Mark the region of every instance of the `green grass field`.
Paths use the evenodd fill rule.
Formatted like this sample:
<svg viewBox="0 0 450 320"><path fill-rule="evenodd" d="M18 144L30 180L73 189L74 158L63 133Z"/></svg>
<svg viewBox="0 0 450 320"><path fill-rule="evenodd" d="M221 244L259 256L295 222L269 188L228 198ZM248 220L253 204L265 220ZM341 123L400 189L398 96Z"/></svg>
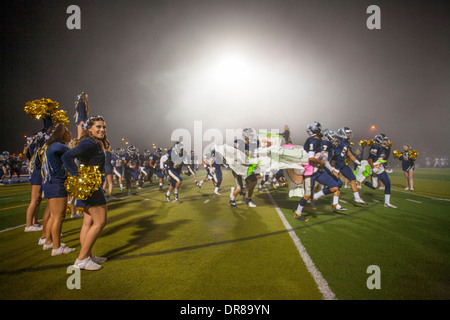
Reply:
<svg viewBox="0 0 450 320"><path fill-rule="evenodd" d="M102 232L94 248L94 254L110 258L99 272L81 271L81 289L68 290L66 283L69 276L67 269L74 261L80 248L78 238L82 220L67 218L63 226L63 242L78 250L67 255L52 257L37 244L40 232L24 233L23 228L30 190L29 183L0 186L0 259L0 299L103 299L200 300L316 300L324 298L323 288L319 289L316 277L310 273L310 264L305 262L291 236L293 231L313 263L313 268L321 274L333 296L339 300L412 299L450 299L450 219L449 212L450 190L450 169L416 169L415 192L404 191L403 173L398 170L390 175L393 186L391 202L399 209L383 208L383 190L359 189L362 198L370 204L365 207L353 205L351 189L342 189L341 204L349 209L342 215L330 211L331 196L321 198L315 213L308 205L304 211L311 221L303 222L293 219L293 212L299 199L287 197L287 186L274 189L270 186L261 193L255 192L253 199L258 208L248 208L241 202L235 210L228 205L230 187L234 184L229 170L224 172L221 196L214 195L211 181L198 190L191 177L186 177L180 191L180 203L166 202L164 194L154 185L146 184L142 190L134 190L132 197L127 197L116 187L116 196L122 199L108 204L108 224ZM381 289L368 289L366 282L371 275L366 271L371 264L380 267ZM283 215L291 227L284 225L279 213ZM44 200L41 206L41 216L46 204ZM204 177L204 171L199 171L199 177Z"/></svg>

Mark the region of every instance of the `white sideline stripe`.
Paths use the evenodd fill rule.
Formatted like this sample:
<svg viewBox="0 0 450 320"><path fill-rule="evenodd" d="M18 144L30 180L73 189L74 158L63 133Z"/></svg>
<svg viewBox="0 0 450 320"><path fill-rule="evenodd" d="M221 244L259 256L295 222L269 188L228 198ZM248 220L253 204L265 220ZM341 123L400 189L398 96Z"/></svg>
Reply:
<svg viewBox="0 0 450 320"><path fill-rule="evenodd" d="M269 197L285 227L293 241L303 260L308 270L313 277L317 285L319 290L322 294L325 300L337 300L337 298L320 272L316 267L299 238L283 214L271 195L268 189L265 188Z"/></svg>
<svg viewBox="0 0 450 320"><path fill-rule="evenodd" d="M411 199L405 199L408 201L416 203L421 203L423 202Z"/></svg>
<svg viewBox="0 0 450 320"><path fill-rule="evenodd" d="M450 199L441 198L430 196L414 193L414 196L416 196L428 198L432 200L446 201L450 201ZM406 193L411 195L411 191L406 191L402 190L392 189L395 190L397 192Z"/></svg>

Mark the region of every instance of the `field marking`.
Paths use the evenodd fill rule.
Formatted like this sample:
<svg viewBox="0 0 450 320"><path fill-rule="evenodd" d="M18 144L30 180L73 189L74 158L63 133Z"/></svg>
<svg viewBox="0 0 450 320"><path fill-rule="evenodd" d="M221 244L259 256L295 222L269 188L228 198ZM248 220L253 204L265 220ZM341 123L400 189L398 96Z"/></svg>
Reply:
<svg viewBox="0 0 450 320"><path fill-rule="evenodd" d="M317 285L319 290L322 294L325 300L337 300L337 298L320 272L316 267L314 263L307 252L305 247L302 244L299 238L276 203L268 189L265 186L265 188L270 199L285 227L299 252L302 259Z"/></svg>
<svg viewBox="0 0 450 320"><path fill-rule="evenodd" d="M0 211L11 209L21 207L27 206L30 204L23 204L25 205L21 205L5 208L0 208Z"/></svg>
<svg viewBox="0 0 450 320"><path fill-rule="evenodd" d="M449 201L450 201L450 199L441 198L430 196L414 193L412 195L411 191L406 191L402 190L392 189L395 190L397 192L405 193L406 194L428 198L432 200Z"/></svg>
<svg viewBox="0 0 450 320"><path fill-rule="evenodd" d="M416 203L421 203L423 202L411 199L405 199L408 201Z"/></svg>
<svg viewBox="0 0 450 320"><path fill-rule="evenodd" d="M211 199L206 199L203 203L205 204L209 202L210 200Z"/></svg>

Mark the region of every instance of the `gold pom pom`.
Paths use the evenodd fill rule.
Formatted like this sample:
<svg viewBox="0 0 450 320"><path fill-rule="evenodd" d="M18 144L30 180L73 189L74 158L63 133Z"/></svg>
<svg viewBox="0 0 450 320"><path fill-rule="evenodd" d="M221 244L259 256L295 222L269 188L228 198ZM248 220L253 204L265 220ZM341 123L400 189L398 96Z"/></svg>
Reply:
<svg viewBox="0 0 450 320"><path fill-rule="evenodd" d="M59 110L59 103L50 99L42 98L26 103L24 109L27 114L34 119L39 120L47 118L50 115L54 124L59 123L63 123L67 128L69 124L69 121L66 115L66 112L62 110Z"/></svg>
<svg viewBox="0 0 450 320"><path fill-rule="evenodd" d="M353 147L355 145L353 144L355 143L351 142L349 143L350 147Z"/></svg>
<svg viewBox="0 0 450 320"><path fill-rule="evenodd" d="M88 199L90 195L101 187L103 174L99 170L98 166L88 166L80 165L78 169L78 176L72 176L67 178L65 182L65 186L68 193L72 195L77 199L84 200Z"/></svg>
<svg viewBox="0 0 450 320"><path fill-rule="evenodd" d="M51 114L51 116L53 124L61 123L62 124L66 127L68 127L70 123L70 122L66 115L66 111L62 110L57 110Z"/></svg>
<svg viewBox="0 0 450 320"><path fill-rule="evenodd" d="M369 140L368 140L367 144L368 146L372 146L376 144L375 143L373 139Z"/></svg>
<svg viewBox="0 0 450 320"><path fill-rule="evenodd" d="M391 148L393 144L391 140L389 140L388 143L387 147L390 148Z"/></svg>
<svg viewBox="0 0 450 320"><path fill-rule="evenodd" d="M409 150L409 159L414 160L416 160L418 155L418 151L414 150Z"/></svg>
<svg viewBox="0 0 450 320"><path fill-rule="evenodd" d="M361 140L360 139L359 144L361 147L366 147L368 145L368 141L366 140Z"/></svg>
<svg viewBox="0 0 450 320"><path fill-rule="evenodd" d="M401 156L402 155L401 152L397 151L399 150L394 150L393 153L394 158L399 159Z"/></svg>

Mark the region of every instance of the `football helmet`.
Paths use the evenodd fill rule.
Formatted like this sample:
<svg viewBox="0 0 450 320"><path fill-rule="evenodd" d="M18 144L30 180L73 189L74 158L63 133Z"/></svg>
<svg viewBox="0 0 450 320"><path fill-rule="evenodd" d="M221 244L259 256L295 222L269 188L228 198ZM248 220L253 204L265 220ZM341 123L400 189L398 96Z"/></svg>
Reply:
<svg viewBox="0 0 450 320"><path fill-rule="evenodd" d="M343 127L338 129L337 133L339 137L345 140L347 140L353 137L353 133L351 129L347 127Z"/></svg>
<svg viewBox="0 0 450 320"><path fill-rule="evenodd" d="M248 140L252 139L256 136L256 132L255 131L253 128L244 128L242 132L242 136L244 140Z"/></svg>
<svg viewBox="0 0 450 320"><path fill-rule="evenodd" d="M135 153L136 155L138 151L137 147L136 147L132 145L131 145L127 147L127 153L131 156L135 155Z"/></svg>
<svg viewBox="0 0 450 320"><path fill-rule="evenodd" d="M315 121L307 125L306 132L307 132L309 136L313 136L317 135L321 137L322 135L322 125L318 122Z"/></svg>
<svg viewBox="0 0 450 320"><path fill-rule="evenodd" d="M386 147L388 144L389 143L389 139L385 134L381 133L376 135L373 140L374 140L375 144L380 145L378 146Z"/></svg>

